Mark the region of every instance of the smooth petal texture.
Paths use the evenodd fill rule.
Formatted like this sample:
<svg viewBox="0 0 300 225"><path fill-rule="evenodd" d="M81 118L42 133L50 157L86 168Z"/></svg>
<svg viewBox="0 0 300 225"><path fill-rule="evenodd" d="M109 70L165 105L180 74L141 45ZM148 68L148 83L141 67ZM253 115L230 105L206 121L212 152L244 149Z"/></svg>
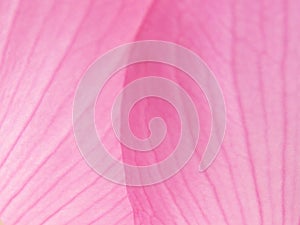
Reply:
<svg viewBox="0 0 300 225"><path fill-rule="evenodd" d="M131 1L115 3L107 1L46 1L1 1L0 13L1 17L1 39L0 44L1 60L1 123L0 140L1 144L0 163L0 194L0 217L6 224L132 224L132 210L127 197L127 193L125 187L117 186L105 180L90 169L81 156L76 145L72 128L72 105L74 93L79 80L85 70L94 59L112 47L132 40L148 7L148 2L138 3Z"/></svg>
<svg viewBox="0 0 300 225"><path fill-rule="evenodd" d="M6 225L19 224L212 224L300 224L300 164L297 159L299 152L299 96L298 91L300 82L299 73L300 48L298 43L300 36L299 1L182 1L178 3L170 1L38 1L0 1L0 93L1 97L0 126L0 217ZM214 72L223 90L227 109L227 130L220 154L210 168L204 173L197 172L201 156L197 153L182 171L164 183L146 187L124 187L108 182L89 168L78 151L72 131L72 103L76 87L88 66L100 55L119 44L144 39L157 39L178 43L194 51L202 57ZM136 115L151 106L153 110L145 114L145 119L158 112L166 116L173 109L167 108L162 113L150 102L136 108ZM123 159L131 163L144 164L149 162L124 150ZM171 77L186 86L184 82L175 71ZM169 124L175 124L178 119L174 116L169 118ZM145 68L136 68L126 74L145 70ZM163 159L167 153L159 153L158 158ZM202 120L207 119L204 107ZM127 76L124 82L129 82L132 76ZM167 145L172 146L175 140L171 140ZM197 93L191 85L191 93ZM115 81L118 88L122 86ZM205 100L197 100L202 104Z"/></svg>
<svg viewBox="0 0 300 225"><path fill-rule="evenodd" d="M299 38L299 19L296 13L300 6L297 1L231 2L197 2L190 1L183 4L173 5L169 2L154 3L136 39L160 39L179 43L197 52L210 66L215 73L224 91L228 114L227 131L220 155L206 173L199 174L196 170L199 160L193 159L181 173L163 184L144 188L129 188L129 194L135 213L136 224L171 224L173 220L178 224L298 224L300 212L299 191L300 164L297 160L299 133L299 120L297 114L300 105L297 100L299 84L299 66L297 62L300 52L297 42Z"/></svg>

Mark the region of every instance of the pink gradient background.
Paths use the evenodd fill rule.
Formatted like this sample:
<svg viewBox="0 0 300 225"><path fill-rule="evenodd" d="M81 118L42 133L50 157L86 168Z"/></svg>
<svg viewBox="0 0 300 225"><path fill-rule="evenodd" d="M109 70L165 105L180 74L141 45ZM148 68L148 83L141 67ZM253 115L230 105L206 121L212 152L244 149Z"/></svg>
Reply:
<svg viewBox="0 0 300 225"><path fill-rule="evenodd" d="M46 224L53 225L72 224L76 225L145 224L197 224L300 225L300 196L299 127L300 47L300 2L296 0L284 1L249 1L191 1L184 0L179 3L169 0L157 1L74 1L0 0L0 94L1 98L0 125L0 218L7 225L27 224L34 225ZM162 184L146 187L126 187L117 185L105 180L88 167L77 148L72 129L72 103L77 84L90 64L100 55L112 48L124 43L148 39L155 39L175 42L196 52L213 70L223 90L227 109L227 131L221 151L214 163L205 173L198 173L199 157L195 156L180 173ZM138 164L144 162L140 159L134 160L133 156L126 154L125 158ZM117 89L123 86L120 80L115 82ZM124 82L129 82L126 76Z"/></svg>

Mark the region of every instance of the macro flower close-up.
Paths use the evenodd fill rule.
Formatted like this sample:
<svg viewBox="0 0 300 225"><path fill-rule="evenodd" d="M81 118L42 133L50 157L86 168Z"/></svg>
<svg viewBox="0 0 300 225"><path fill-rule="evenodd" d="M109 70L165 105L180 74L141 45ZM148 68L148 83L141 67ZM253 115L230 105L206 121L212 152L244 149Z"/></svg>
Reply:
<svg viewBox="0 0 300 225"><path fill-rule="evenodd" d="M130 0L0 0L0 225L233 225L300 225L300 100L300 0L295 0L210 0L142 0L138 1Z"/></svg>

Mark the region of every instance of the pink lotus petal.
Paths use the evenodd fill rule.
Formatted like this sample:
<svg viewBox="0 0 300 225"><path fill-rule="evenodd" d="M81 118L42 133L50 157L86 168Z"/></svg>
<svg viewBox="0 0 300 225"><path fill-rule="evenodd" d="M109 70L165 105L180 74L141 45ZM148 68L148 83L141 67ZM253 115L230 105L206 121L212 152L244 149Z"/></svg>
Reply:
<svg viewBox="0 0 300 225"><path fill-rule="evenodd" d="M32 225L45 224L195 224L280 224L295 225L300 224L300 164L297 160L299 133L299 77L300 39L299 1L182 1L178 2L170 1L15 1L0 1L0 93L1 97L0 126L0 218L7 225L28 224ZM100 55L121 44L145 39L154 39L175 42L196 52L212 69L223 90L227 109L227 130L220 154L209 169L203 173L198 172L200 157L197 153L178 174L163 183L145 187L126 187L113 184L95 173L85 162L77 148L72 128L72 104L77 84L89 65ZM139 165L153 161L153 154L148 161L123 150L123 160ZM143 103L135 110L136 115L152 106L145 118L160 112L149 99L149 105ZM133 69L133 73L150 69L156 66L143 66ZM175 71L173 78L183 85L187 85ZM157 152L158 160L165 158L167 153ZM124 84L112 79L112 84L120 88ZM177 117L169 117L169 123L174 124ZM161 113L165 115L173 109L168 108ZM131 78L127 76L124 82L129 82ZM203 126L208 130L209 123Z"/></svg>

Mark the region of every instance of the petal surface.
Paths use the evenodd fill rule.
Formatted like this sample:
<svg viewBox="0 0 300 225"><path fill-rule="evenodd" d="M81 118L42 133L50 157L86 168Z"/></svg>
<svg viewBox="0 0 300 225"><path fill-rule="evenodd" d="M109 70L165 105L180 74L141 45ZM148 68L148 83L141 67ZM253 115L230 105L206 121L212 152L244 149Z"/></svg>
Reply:
<svg viewBox="0 0 300 225"><path fill-rule="evenodd" d="M299 87L300 25L298 12L300 8L300 1L204 1L186 0L179 3L172 1L36 1L22 0L18 1L0 1L0 93L1 97L0 126L0 218L7 225L17 224L187 224L300 224L300 163L296 160L299 153ZM111 183L95 173L85 162L77 148L72 128L72 104L76 88L87 67L100 55L120 44L147 39L170 41L185 46L198 54L208 65L214 73L223 91L227 109L227 131L220 153L210 168L203 173L199 173L198 168L205 141L201 142L198 152L178 174L163 183L145 187L125 187ZM143 116L139 120L131 119L134 127L147 123L148 118L154 115L168 116L173 109L168 107L161 111L155 101L149 100L138 106L135 113ZM178 71L174 71L169 77L188 88L200 105L199 109L203 114L204 130L208 130L206 101L198 96L191 82L182 79ZM140 165L166 158L166 152L158 152L147 159L123 149L122 155L125 161ZM138 72L154 70L159 73L165 71L150 64L127 70L123 85L140 76ZM171 115L167 121L176 132L178 118ZM165 144L171 148L176 141L172 139ZM122 87L123 83L115 82L116 87Z"/></svg>

